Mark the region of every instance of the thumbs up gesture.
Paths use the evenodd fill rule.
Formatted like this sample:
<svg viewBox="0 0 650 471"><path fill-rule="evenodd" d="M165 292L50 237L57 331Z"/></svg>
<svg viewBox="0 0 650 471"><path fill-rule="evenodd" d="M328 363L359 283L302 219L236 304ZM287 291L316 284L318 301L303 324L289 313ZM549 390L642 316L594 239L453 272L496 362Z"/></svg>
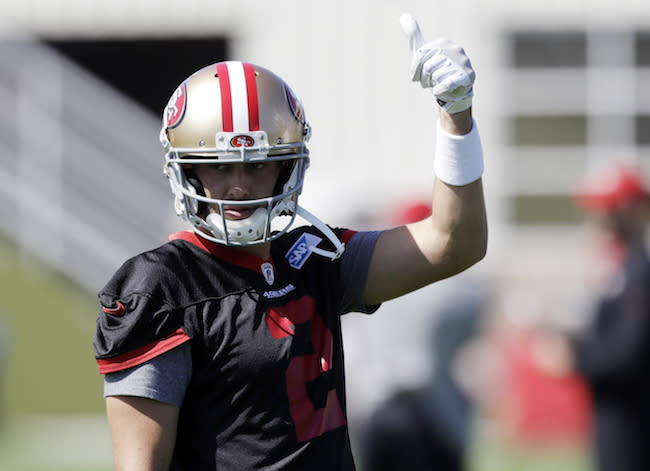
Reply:
<svg viewBox="0 0 650 471"><path fill-rule="evenodd" d="M443 110L450 114L458 113L467 109L472 106L473 86L476 75L468 58L463 48L444 38L440 38L427 43L424 39L417 21L409 14L405 13L400 18L401 26L409 40L412 57L410 69L411 80L419 82L423 88L430 90Z"/></svg>

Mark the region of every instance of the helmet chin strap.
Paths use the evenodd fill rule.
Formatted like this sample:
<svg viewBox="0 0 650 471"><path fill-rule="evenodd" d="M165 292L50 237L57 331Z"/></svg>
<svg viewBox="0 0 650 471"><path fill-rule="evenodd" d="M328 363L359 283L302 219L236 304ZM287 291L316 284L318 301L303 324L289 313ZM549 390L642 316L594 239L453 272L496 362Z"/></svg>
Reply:
<svg viewBox="0 0 650 471"><path fill-rule="evenodd" d="M237 242L253 242L263 237L267 218L267 209L260 207L255 210L252 215L245 219L239 220L228 220L227 225L228 229L228 239ZM333 231L325 224L313 214L302 207L294 204L290 204L298 216L310 223L325 235L335 247L335 251L324 250L313 245L309 246L309 250L316 254L332 260L338 259L343 253L345 249L345 244L341 242ZM220 237L225 237L225 233L223 223L222 216L216 213L212 213L207 216L206 221L212 230ZM280 208L276 208L275 211L280 212Z"/></svg>
<svg viewBox="0 0 650 471"><path fill-rule="evenodd" d="M313 214L302 207L296 204L295 212L299 216L310 223L318 229L331 241L335 248L335 251L324 250L312 245L309 248L312 252L332 260L338 259L343 253L345 249L345 244L338 239L338 238L330 228Z"/></svg>

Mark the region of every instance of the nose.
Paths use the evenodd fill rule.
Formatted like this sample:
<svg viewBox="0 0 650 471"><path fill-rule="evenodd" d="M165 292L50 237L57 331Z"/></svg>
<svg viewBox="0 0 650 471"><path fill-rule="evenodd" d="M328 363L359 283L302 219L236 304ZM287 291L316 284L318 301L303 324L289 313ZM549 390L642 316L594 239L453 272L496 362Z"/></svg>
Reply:
<svg viewBox="0 0 650 471"><path fill-rule="evenodd" d="M229 172L226 199L240 200L249 198L250 194L250 180L243 164L233 164L231 172Z"/></svg>

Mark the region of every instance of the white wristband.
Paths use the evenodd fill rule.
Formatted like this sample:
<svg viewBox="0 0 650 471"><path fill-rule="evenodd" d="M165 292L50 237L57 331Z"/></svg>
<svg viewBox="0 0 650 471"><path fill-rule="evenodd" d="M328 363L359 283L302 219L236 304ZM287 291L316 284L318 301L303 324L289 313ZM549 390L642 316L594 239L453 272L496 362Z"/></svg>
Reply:
<svg viewBox="0 0 650 471"><path fill-rule="evenodd" d="M476 123L473 119L471 132L464 135L452 135L443 130L438 120L434 167L434 171L437 177L444 182L456 186L460 186L468 184L480 178L484 170L482 146Z"/></svg>

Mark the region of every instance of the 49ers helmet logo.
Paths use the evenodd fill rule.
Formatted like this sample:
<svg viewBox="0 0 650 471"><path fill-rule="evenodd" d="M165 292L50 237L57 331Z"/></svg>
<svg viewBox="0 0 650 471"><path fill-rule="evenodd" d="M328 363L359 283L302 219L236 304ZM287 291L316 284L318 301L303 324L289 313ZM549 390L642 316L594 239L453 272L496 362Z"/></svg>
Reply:
<svg viewBox="0 0 650 471"><path fill-rule="evenodd" d="M165 114L166 124L168 128L173 128L180 124L184 115L186 107L186 84L182 83L174 92L169 101L165 110Z"/></svg>
<svg viewBox="0 0 650 471"><path fill-rule="evenodd" d="M252 147L254 144L254 140L251 136L245 135L238 135L234 137L233 137L230 142L233 147Z"/></svg>
<svg viewBox="0 0 650 471"><path fill-rule="evenodd" d="M297 97L293 91L289 86L285 84L285 91L288 102L293 115L296 119L301 124L305 123L305 115L304 110L300 101Z"/></svg>

